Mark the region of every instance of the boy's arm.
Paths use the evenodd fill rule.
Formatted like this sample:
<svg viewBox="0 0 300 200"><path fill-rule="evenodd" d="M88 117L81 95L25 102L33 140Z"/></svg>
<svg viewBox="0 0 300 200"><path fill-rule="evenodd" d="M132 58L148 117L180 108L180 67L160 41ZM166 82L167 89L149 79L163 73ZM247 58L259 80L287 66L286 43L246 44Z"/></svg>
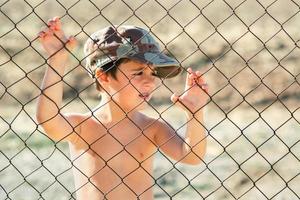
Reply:
<svg viewBox="0 0 300 200"><path fill-rule="evenodd" d="M76 41L72 38L68 39L67 40L61 28L61 23L57 17L48 22L48 27L44 30L39 33L39 39L42 45L50 57L48 60L49 65L46 70L42 84L41 89L41 94L38 99L37 111L36 115L38 123L41 124L45 131L49 137L55 140L67 140L71 141L74 140L77 134L71 134L80 130L75 128L80 124L80 115L65 115L60 112L60 108L62 103L63 89L63 84L62 79L68 59L68 55L69 53L66 49L66 47L70 49L74 47Z"/></svg>
<svg viewBox="0 0 300 200"><path fill-rule="evenodd" d="M188 72L189 72L186 83L185 91L183 95L179 96L174 94L171 98L172 101L184 109L188 120L186 133L184 138L181 138L171 126L165 123L161 122L156 122L155 130L157 130L154 139L155 142L163 151L165 153L173 159L181 162L194 165L198 164L202 161L204 156L206 152L206 139L205 130L203 126L203 107L206 103L207 99L207 86L201 76L200 72L193 72L189 67Z"/></svg>
<svg viewBox="0 0 300 200"><path fill-rule="evenodd" d="M157 121L155 130L157 130L155 134L154 141L159 148L167 155L173 159L179 161L183 163L194 165L199 164L203 159L206 152L206 137L204 128L201 124L203 123L202 116L202 111L200 111L195 118L190 118L189 122L187 123L187 127L186 132L184 138L181 138L171 126L163 122Z"/></svg>

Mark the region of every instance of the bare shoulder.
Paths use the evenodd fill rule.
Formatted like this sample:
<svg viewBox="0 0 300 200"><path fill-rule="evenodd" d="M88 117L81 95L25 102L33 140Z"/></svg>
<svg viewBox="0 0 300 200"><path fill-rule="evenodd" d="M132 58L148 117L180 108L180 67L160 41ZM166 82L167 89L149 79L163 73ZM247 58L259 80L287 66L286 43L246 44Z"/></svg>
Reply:
<svg viewBox="0 0 300 200"><path fill-rule="evenodd" d="M88 145L93 143L105 134L107 131L106 127L94 116L90 113L84 113L86 114L73 115L74 122L80 127L80 133L76 141L77 144L83 144Z"/></svg>
<svg viewBox="0 0 300 200"><path fill-rule="evenodd" d="M75 127L79 127L84 121L88 119L87 115L86 114L74 113L68 113L66 114L65 115L65 116L70 124L71 125L75 128Z"/></svg>
<svg viewBox="0 0 300 200"><path fill-rule="evenodd" d="M81 127L83 123L86 119L86 117L84 114L76 113L67 113L63 115L62 114L62 118L64 118L64 123L67 124L68 130L65 130L65 132L68 133L67 135L68 136L63 139L72 143L74 143L78 140L78 136L79 138L81 134ZM69 134L71 131L72 133L73 134Z"/></svg>
<svg viewBox="0 0 300 200"><path fill-rule="evenodd" d="M140 113L139 118L139 122L138 124L141 129L146 131L147 130L152 132L153 130L154 132L157 127L161 122L158 121L158 119L153 118L146 115L142 113Z"/></svg>
<svg viewBox="0 0 300 200"><path fill-rule="evenodd" d="M145 115L142 116L143 120L143 128L147 134L150 134L154 140L158 139L156 138L163 135L174 134L175 132L171 125L164 121L165 120L153 118Z"/></svg>
<svg viewBox="0 0 300 200"><path fill-rule="evenodd" d="M149 122L151 122L152 130L153 143L155 144L157 148L161 149L165 154L176 160L179 160L177 155L181 155L182 140L180 136L178 135L176 131L168 122L163 120L164 119L153 119L149 118Z"/></svg>
<svg viewBox="0 0 300 200"><path fill-rule="evenodd" d="M171 125L162 119L158 118L160 119L153 118L143 114L145 125L146 126L152 129L154 130L152 131L158 131L162 129L167 129L171 128Z"/></svg>

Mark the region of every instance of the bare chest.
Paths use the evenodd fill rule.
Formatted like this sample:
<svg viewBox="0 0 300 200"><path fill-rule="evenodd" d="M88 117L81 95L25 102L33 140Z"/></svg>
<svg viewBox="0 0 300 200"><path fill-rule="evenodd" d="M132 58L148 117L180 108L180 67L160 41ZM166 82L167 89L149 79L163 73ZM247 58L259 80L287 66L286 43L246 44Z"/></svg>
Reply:
<svg viewBox="0 0 300 200"><path fill-rule="evenodd" d="M113 162L117 163L118 162L123 163L124 161L128 162L132 162L136 161L138 162L142 162L150 156L153 149L155 145L147 137L142 134L132 134L116 135L108 133L101 138L90 145L90 149L92 154L97 157L98 156L105 162Z"/></svg>
<svg viewBox="0 0 300 200"><path fill-rule="evenodd" d="M152 163L156 148L150 137L135 129L127 129L123 130L118 130L110 131L98 137L93 137L97 134L92 132L91 137L95 138L90 138L85 141L83 140L78 144L76 150L72 152L73 156L71 157L76 157L76 161L74 163L80 168L88 174L93 174L100 170L104 168L111 170L115 173L117 173L121 178L127 175L141 167L150 171L152 167Z"/></svg>
<svg viewBox="0 0 300 200"><path fill-rule="evenodd" d="M76 144L71 144L71 155L73 160L74 168L75 181L78 188L81 188L79 192L81 195L90 194L95 187L107 195L116 196L108 199L121 199L121 197L128 199L136 199L136 194L141 194L140 199L152 199L152 190L149 190L153 184L152 171L154 154L157 150L150 133L143 132L137 127L128 125L120 126L117 128L107 130L98 126L99 125L91 126L89 124L88 128L83 128L81 133L82 137ZM99 198L94 199L100 199L101 194L99 194ZM94 194L98 194L96 191Z"/></svg>

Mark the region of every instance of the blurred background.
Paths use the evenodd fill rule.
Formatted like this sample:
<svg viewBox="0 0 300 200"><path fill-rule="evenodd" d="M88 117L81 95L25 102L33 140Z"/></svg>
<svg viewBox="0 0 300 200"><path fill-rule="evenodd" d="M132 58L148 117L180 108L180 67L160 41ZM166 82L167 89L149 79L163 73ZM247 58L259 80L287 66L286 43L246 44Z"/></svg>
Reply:
<svg viewBox="0 0 300 200"><path fill-rule="evenodd" d="M68 156L68 146L64 143L55 143L49 139L35 121L36 98L42 93L39 88L46 68L47 57L37 39L38 32L46 26L47 21L55 16L60 16L66 34L75 36L79 43L78 48L73 51L64 78L64 103L62 111L88 112L99 103L99 98L93 82L84 69L83 44L92 33L108 25L133 24L148 29L159 42L165 53L175 57L181 64L183 68L191 67L195 70L200 70L208 83L210 99L205 108L205 127L207 131L208 149L204 163L197 167L193 167L170 161L157 151L154 177L159 181L155 187L155 199L293 199L300 199L300 161L300 109L300 65L300 0L294 0L143 0L139 1L121 0L58 0L54 1L46 0L0 0L0 199L75 199L75 192L72 175L72 164ZM161 85L154 92L154 97L145 113L157 118L163 118L174 126L181 133L186 122L182 111L171 105L170 97L173 92L183 92L186 71L179 76L169 80L163 80Z"/></svg>

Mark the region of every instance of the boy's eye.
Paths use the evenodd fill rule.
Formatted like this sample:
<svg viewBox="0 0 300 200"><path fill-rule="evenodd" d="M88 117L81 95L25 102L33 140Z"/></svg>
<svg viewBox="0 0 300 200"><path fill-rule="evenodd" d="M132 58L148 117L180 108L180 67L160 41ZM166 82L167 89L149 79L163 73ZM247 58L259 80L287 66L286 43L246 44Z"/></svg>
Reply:
<svg viewBox="0 0 300 200"><path fill-rule="evenodd" d="M143 74L143 71L140 71L133 74L135 76L139 76ZM158 72L156 71L154 71L150 74L153 76L158 76Z"/></svg>
<svg viewBox="0 0 300 200"><path fill-rule="evenodd" d="M158 72L156 70L152 72L153 77L154 76L158 76Z"/></svg>
<svg viewBox="0 0 300 200"><path fill-rule="evenodd" d="M136 76L138 75L142 75L143 73L143 71L141 71L139 72L132 74Z"/></svg>

